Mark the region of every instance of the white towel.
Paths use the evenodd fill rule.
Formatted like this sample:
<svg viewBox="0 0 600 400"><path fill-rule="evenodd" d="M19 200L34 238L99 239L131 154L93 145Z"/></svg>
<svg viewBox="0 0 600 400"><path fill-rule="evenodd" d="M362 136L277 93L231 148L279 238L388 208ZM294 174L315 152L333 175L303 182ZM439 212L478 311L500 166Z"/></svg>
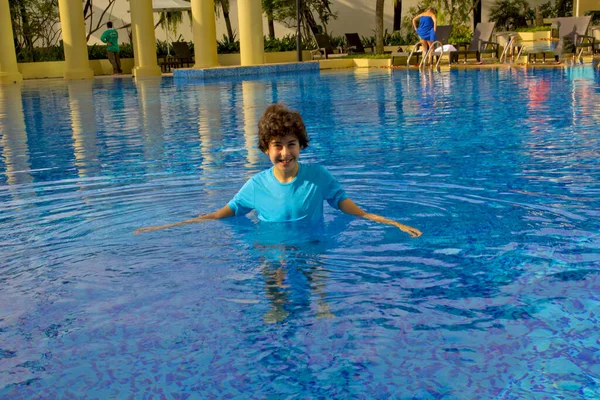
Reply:
<svg viewBox="0 0 600 400"><path fill-rule="evenodd" d="M433 51L436 53L441 53L443 48L443 52L446 53L457 50L454 46L447 44L445 45L442 46L444 47L438 47Z"/></svg>

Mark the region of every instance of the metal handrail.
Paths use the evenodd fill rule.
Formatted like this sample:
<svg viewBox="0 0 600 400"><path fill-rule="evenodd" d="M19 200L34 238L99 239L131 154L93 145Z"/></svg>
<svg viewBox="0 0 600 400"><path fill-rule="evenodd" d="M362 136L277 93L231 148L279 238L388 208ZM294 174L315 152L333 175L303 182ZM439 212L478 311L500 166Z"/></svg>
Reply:
<svg viewBox="0 0 600 400"><path fill-rule="evenodd" d="M439 64L445 53L444 50L443 44L439 41L434 41L428 50L422 61L421 60L420 68L424 67L425 63L425 60L429 58L431 56L429 55L434 56L430 53L435 52L437 44L437 48L441 48L441 53L438 58L435 67L437 69L439 68Z"/></svg>
<svg viewBox="0 0 600 400"><path fill-rule="evenodd" d="M410 65L410 60L412 56L416 51L419 46L421 46L421 42L418 42L418 43L414 45L412 50L407 59L407 67L411 66Z"/></svg>
<svg viewBox="0 0 600 400"><path fill-rule="evenodd" d="M518 33L513 33L508 35L509 40L504 48L499 60L500 63L507 62L508 60L508 56L509 48L511 51L511 57L515 57L512 53L512 48L516 42L518 37L519 37ZM519 47L519 51L517 55L517 60L519 59L525 47L524 45L520 45Z"/></svg>

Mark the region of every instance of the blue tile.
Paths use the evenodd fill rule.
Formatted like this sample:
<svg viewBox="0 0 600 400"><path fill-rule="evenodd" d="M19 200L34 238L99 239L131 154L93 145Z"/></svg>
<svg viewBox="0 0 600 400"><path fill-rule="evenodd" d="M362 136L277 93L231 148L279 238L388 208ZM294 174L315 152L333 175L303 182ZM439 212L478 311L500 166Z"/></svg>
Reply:
<svg viewBox="0 0 600 400"><path fill-rule="evenodd" d="M172 76L176 79L207 80L217 80L221 78L226 78L238 76L242 76L283 74L303 72L314 72L318 73L320 69L318 62L303 62L299 63L271 64L266 65L248 66L226 67L199 69L175 69Z"/></svg>

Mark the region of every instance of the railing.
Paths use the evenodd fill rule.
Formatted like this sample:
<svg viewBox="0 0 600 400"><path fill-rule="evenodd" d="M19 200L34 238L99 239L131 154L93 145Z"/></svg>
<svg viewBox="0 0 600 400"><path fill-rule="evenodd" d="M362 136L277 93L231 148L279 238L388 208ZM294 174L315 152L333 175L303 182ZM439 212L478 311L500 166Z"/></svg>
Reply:
<svg viewBox="0 0 600 400"><path fill-rule="evenodd" d="M429 57L433 57L433 53L435 53L436 49L441 49L439 56L437 55L436 54L437 60L435 67L437 69L439 69L439 64L444 55L445 55L444 46L440 41L436 41L432 43L432 44L429 48L426 55L423 58L420 65L420 68L424 68L426 65L426 61Z"/></svg>
<svg viewBox="0 0 600 400"><path fill-rule="evenodd" d="M504 63L508 61L508 57L509 51L511 56L511 61L514 61L514 48L517 44L517 40L519 37L519 33L508 33L508 40L499 59L499 63ZM525 46L521 44L517 46L518 49L517 60L519 59Z"/></svg>
<svg viewBox="0 0 600 400"><path fill-rule="evenodd" d="M438 58L435 66L437 70L439 68L439 64L442 58L445 54L443 44L439 41L434 41L426 53L422 54L422 58L419 64L419 70L425 67L427 63L428 57L433 56L432 52L435 52L436 48L440 48L442 53L438 56ZM414 53L416 53L419 47L422 46L421 41L413 46L413 48L407 59L407 67L410 66L410 61Z"/></svg>
<svg viewBox="0 0 600 400"><path fill-rule="evenodd" d="M410 65L410 60L414 53L415 53L419 46L421 46L421 42L419 42L413 46L412 50L407 59L407 67L411 66Z"/></svg>

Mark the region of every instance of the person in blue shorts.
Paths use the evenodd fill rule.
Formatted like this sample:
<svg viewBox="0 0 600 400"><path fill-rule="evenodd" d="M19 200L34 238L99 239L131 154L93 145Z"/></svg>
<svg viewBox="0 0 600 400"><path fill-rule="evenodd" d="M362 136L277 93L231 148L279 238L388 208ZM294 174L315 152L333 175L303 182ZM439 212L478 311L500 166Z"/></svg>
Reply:
<svg viewBox="0 0 600 400"><path fill-rule="evenodd" d="M308 146L309 140L304 123L299 113L279 104L273 104L266 109L258 124L258 147L269 157L273 167L257 174L250 178L228 204L214 212L183 221L166 225L141 228L134 232L139 233L205 221L244 215L255 209L259 220L271 222L283 222L304 221L312 223L323 222L323 204L325 200L333 207L347 214L353 215L377 222L394 226L414 237L418 237L422 234L419 230L375 214L365 212L350 199L339 183L327 169L317 164L305 164L299 162L301 151Z"/></svg>
<svg viewBox="0 0 600 400"><path fill-rule="evenodd" d="M424 58L428 50L433 43L436 39L437 22L436 13L436 8L428 8L422 13L414 17L412 21L412 25L420 39ZM419 25L417 29L416 22L419 19Z"/></svg>

